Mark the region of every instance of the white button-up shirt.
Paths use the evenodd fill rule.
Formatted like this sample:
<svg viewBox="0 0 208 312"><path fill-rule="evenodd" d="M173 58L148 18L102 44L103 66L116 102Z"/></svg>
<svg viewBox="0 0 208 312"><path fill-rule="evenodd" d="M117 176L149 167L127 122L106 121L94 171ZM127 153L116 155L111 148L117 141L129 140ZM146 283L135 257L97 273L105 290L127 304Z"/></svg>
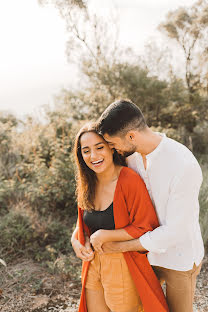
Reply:
<svg viewBox="0 0 208 312"><path fill-rule="evenodd" d="M204 249L199 222L199 206L198 197L200 188L202 181L202 174L201 169L196 159L190 150L180 143L161 134L163 137L160 143L155 150L146 156L147 163L145 170L142 157L139 153L135 153L127 158L127 162L128 166L138 173L144 181L156 210L160 225L159 227L150 232L145 233L140 239L142 246L149 251L148 256L150 264L176 270L182 271L191 270L194 264L199 265L204 255Z"/></svg>

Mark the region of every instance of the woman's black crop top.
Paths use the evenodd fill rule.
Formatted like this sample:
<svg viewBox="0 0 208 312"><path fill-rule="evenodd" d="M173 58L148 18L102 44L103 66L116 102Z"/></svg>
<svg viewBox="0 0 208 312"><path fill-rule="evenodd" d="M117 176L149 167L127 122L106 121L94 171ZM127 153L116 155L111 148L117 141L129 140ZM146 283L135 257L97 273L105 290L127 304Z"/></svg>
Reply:
<svg viewBox="0 0 208 312"><path fill-rule="evenodd" d="M99 211L95 210L89 211L85 210L83 216L83 220L90 230L91 234L92 234L98 230L101 229L111 230L115 229L114 215L113 212L113 202L108 208L103 211Z"/></svg>

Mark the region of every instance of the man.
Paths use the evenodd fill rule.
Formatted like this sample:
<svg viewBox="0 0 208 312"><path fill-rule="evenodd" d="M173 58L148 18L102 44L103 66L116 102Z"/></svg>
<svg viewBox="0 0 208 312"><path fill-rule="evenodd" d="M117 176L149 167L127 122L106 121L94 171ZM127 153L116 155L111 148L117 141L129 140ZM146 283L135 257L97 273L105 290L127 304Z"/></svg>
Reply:
<svg viewBox="0 0 208 312"><path fill-rule="evenodd" d="M99 130L107 142L121 154L127 157L127 164L143 178L157 213L160 226L151 232L146 233L138 239L126 242L117 242L107 243L103 245L104 252L137 251L141 252L149 251L148 256L149 261L159 279L166 282L166 297L171 312L189 312L193 311L193 301L197 276L200 272L201 264L204 254L204 250L199 223L199 206L198 199L199 191L202 181L202 173L199 165L196 159L188 148L181 144L167 137L163 134L153 132L147 125L143 115L139 108L129 100L121 100L113 103L104 111L98 121Z"/></svg>

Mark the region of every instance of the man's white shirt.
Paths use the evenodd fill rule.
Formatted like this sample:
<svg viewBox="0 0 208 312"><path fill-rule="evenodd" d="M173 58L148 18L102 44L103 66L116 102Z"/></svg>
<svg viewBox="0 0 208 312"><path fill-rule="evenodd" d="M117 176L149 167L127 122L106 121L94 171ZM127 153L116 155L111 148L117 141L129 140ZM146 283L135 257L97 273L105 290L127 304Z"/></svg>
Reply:
<svg viewBox="0 0 208 312"><path fill-rule="evenodd" d="M127 158L127 162L128 166L138 173L144 181L157 213L160 225L159 227L150 232L145 233L140 239L142 246L149 251L148 258L150 264L174 270L185 271L192 269L194 264L199 265L204 255L204 249L199 222L199 206L198 197L200 188L202 181L202 171L196 159L192 153L188 148L176 141L165 136L165 134L161 134L163 138L155 150L146 156L147 163L145 170L142 157L139 153L135 153Z"/></svg>

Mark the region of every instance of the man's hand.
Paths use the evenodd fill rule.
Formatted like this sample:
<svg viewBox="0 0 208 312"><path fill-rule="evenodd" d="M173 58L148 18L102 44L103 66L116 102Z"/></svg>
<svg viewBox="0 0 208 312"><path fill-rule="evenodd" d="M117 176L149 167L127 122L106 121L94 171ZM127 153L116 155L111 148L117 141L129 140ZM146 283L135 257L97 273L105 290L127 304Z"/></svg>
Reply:
<svg viewBox="0 0 208 312"><path fill-rule="evenodd" d="M137 251L143 253L148 251L142 247L144 246L141 245L141 244L139 239L133 239L128 241L114 242L107 242L103 243L102 248L102 252L105 253L115 253L133 251Z"/></svg>
<svg viewBox="0 0 208 312"><path fill-rule="evenodd" d="M91 261L94 257L94 253L92 249L90 244L89 237L86 236L85 239L85 246L82 245L77 239L73 239L73 241L71 243L77 257L84 261Z"/></svg>
<svg viewBox="0 0 208 312"><path fill-rule="evenodd" d="M105 242L107 243L103 243L102 248L103 253L117 253L124 252L127 250L123 250L125 246L126 245L121 245L126 243L124 242Z"/></svg>

